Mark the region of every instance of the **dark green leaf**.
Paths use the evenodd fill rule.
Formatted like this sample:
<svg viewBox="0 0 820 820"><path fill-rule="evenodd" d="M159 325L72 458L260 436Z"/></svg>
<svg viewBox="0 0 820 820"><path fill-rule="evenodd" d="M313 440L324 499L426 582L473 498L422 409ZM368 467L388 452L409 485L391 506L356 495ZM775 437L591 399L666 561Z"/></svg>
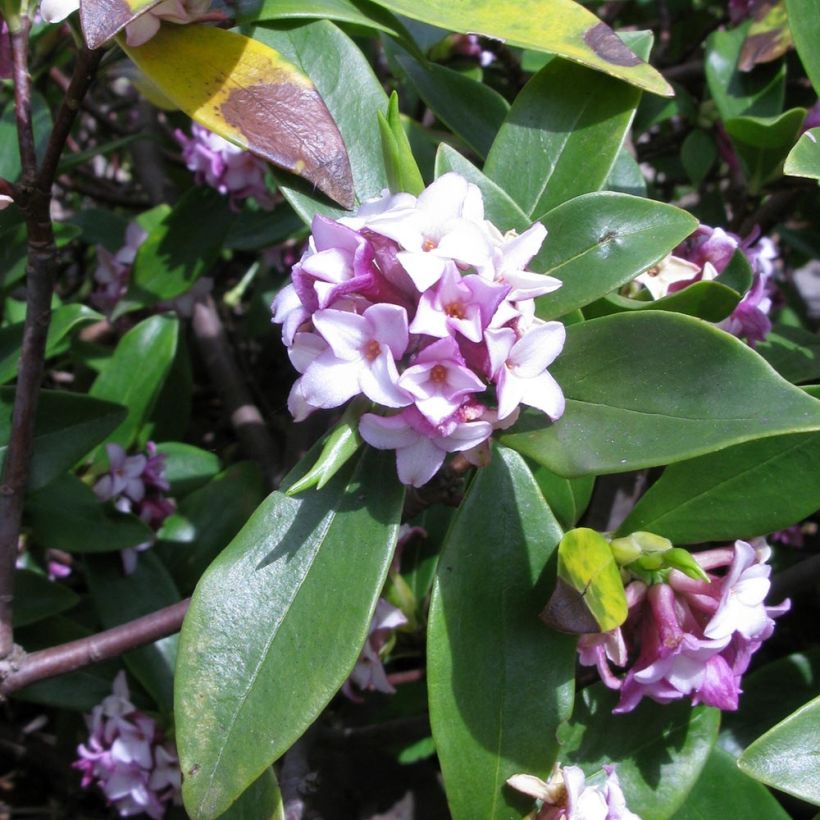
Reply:
<svg viewBox="0 0 820 820"><path fill-rule="evenodd" d="M26 508L35 540L44 547L79 553L108 552L134 547L153 539L153 531L136 516L119 512L108 505L104 505L87 485L70 473L58 479L31 496Z"/></svg>
<svg viewBox="0 0 820 820"><path fill-rule="evenodd" d="M562 762L578 765L589 775L606 764L615 763L629 809L645 820L666 820L681 805L700 775L715 741L720 720L720 710L701 706L693 708L687 703L680 701L662 705L644 699L633 712L613 717L609 714L617 702L618 694L598 684L585 689L577 700L572 720L561 736L562 748L560 753Z"/></svg>
<svg viewBox="0 0 820 820"><path fill-rule="evenodd" d="M559 474L570 476L618 472L679 461L756 438L820 429L820 402L780 378L755 352L733 337L697 319L660 311L641 311L604 317L568 327L565 349L550 369L568 398L564 417L550 425L542 413L527 413L501 440Z"/></svg>
<svg viewBox="0 0 820 820"><path fill-rule="evenodd" d="M409 140L404 128L399 110L397 93L393 91L389 101L387 116L378 111L377 117L382 143L382 152L390 189L393 193L404 192L419 195L424 188L424 182L413 155Z"/></svg>
<svg viewBox="0 0 820 820"><path fill-rule="evenodd" d="M504 785L506 779L519 771L546 776L557 756L556 729L570 714L573 696L574 640L547 629L537 618L547 599L551 581L544 569L562 534L523 459L505 448L496 448L490 465L479 471L451 527L439 564L431 605L428 638L428 673L431 722L452 816L457 819L517 817L512 807L526 805Z"/></svg>
<svg viewBox="0 0 820 820"><path fill-rule="evenodd" d="M304 229L304 222L288 204L281 204L271 212L261 211L244 211L236 216L231 222L224 241L224 247L245 251L262 250L279 244L296 234L300 234Z"/></svg>
<svg viewBox="0 0 820 820"><path fill-rule="evenodd" d="M711 136L703 130L695 129L688 134L681 147L681 161L691 181L696 187L700 185L708 174L718 157L717 147Z"/></svg>
<svg viewBox="0 0 820 820"><path fill-rule="evenodd" d="M647 185L640 167L637 161L626 147L622 147L616 158L610 173L603 186L605 190L629 194L635 196L647 196Z"/></svg>
<svg viewBox="0 0 820 820"><path fill-rule="evenodd" d="M0 116L0 144L4 147L0 155L0 177L14 183L20 175L21 169L16 126L15 107L13 103L8 103ZM38 161L42 158L52 127L52 119L47 101L40 94L36 93L32 96L32 123Z"/></svg>
<svg viewBox="0 0 820 820"><path fill-rule="evenodd" d="M285 820L284 806L282 802L282 796L274 773L272 768L268 768L237 800L224 814L220 815L219 820Z"/></svg>
<svg viewBox="0 0 820 820"><path fill-rule="evenodd" d="M817 7L814 0L786 0L786 6L790 27L796 48L805 69L814 87L816 94L820 96L820 56L817 45L820 40L820 17L817 13Z"/></svg>
<svg viewBox="0 0 820 820"><path fill-rule="evenodd" d="M685 211L647 199L611 192L600 192L579 197L552 210L541 219L549 233L540 251L529 265L529 269L551 275L563 281L563 287L538 300L538 316L544 319L556 319L605 295L631 280L661 259L696 228L697 221Z"/></svg>
<svg viewBox="0 0 820 820"><path fill-rule="evenodd" d="M40 391L34 434L34 452L27 489L34 491L43 487L74 465L110 434L124 420L126 411L122 406L81 395L57 391ZM0 388L0 461L4 460L9 438L15 389L11 387Z"/></svg>
<svg viewBox="0 0 820 820"><path fill-rule="evenodd" d="M182 630L175 695L178 746L185 779L183 789L187 810L197 818L217 817L306 730L345 680L356 661L392 557L404 495L396 479L394 454L366 452L354 470L345 467L322 491L311 490L294 499L275 492L261 506L200 580Z"/></svg>
<svg viewBox="0 0 820 820"><path fill-rule="evenodd" d="M71 609L80 599L78 595L65 585L49 580L45 575L28 570L22 569L15 572L15 602L13 614L14 629L32 624Z"/></svg>
<svg viewBox="0 0 820 820"><path fill-rule="evenodd" d="M160 391L173 361L178 341L179 323L175 316L165 315L156 315L141 322L126 333L119 342L111 358L90 389L89 396L120 402L128 408L128 416L108 439L127 448L134 440L141 426L147 418Z"/></svg>
<svg viewBox="0 0 820 820"><path fill-rule="evenodd" d="M572 198L601 188L610 175L640 98L639 90L597 72L560 60L553 60L532 79L517 97L487 157L485 173L509 193L525 212L536 218ZM652 37L648 35L636 43L636 51L647 57Z"/></svg>
<svg viewBox="0 0 820 820"><path fill-rule="evenodd" d="M820 697L817 697L780 722L749 746L738 759L739 768L755 779L816 805L820 805L820 781L817 764L820 757Z"/></svg>
<svg viewBox="0 0 820 820"><path fill-rule="evenodd" d="M594 478L590 476L573 479L568 479L558 475L543 466L534 463L530 465L534 477L548 505L556 517L563 529L570 529L575 526L585 511L590 499L594 485Z"/></svg>
<svg viewBox="0 0 820 820"><path fill-rule="evenodd" d="M776 324L763 342L758 345L756 349L784 378L793 383L811 382L820 378L820 338L815 334L798 327L781 324Z"/></svg>
<svg viewBox="0 0 820 820"><path fill-rule="evenodd" d="M158 453L165 455L165 475L171 486L170 495L177 497L181 497L206 484L220 471L220 460L216 454L182 442L163 442L157 445Z"/></svg>
<svg viewBox="0 0 820 820"><path fill-rule="evenodd" d="M641 499L618 530L621 536L639 530L655 532L679 544L760 536L791 525L814 512L820 505L820 472L814 468L820 460L820 432L766 438L748 442L670 466Z"/></svg>

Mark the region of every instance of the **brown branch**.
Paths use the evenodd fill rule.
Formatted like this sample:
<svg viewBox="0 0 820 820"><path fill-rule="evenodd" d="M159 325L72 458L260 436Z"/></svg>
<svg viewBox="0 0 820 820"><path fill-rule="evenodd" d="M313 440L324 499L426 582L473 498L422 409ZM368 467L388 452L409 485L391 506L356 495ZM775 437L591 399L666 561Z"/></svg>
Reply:
<svg viewBox="0 0 820 820"><path fill-rule="evenodd" d="M269 433L261 413L252 398L242 378L232 353L214 301L210 296L194 305L192 321L193 330L201 355L226 408L232 425L246 455L260 465L269 487L273 486L278 458L277 449Z"/></svg>
<svg viewBox="0 0 820 820"><path fill-rule="evenodd" d="M83 667L117 656L175 633L179 630L191 600L186 599L178 603L137 619L97 634L26 655L18 660L5 663L6 669L0 668L0 696L6 696L38 681L71 672Z"/></svg>

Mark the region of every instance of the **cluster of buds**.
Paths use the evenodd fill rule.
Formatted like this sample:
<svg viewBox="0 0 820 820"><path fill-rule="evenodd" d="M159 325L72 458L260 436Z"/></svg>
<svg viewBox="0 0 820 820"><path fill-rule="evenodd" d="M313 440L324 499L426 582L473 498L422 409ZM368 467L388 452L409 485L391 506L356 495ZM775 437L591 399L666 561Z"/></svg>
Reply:
<svg viewBox="0 0 820 820"><path fill-rule="evenodd" d="M701 225L695 232L655 267L637 277L635 281L647 287L654 300L678 291L696 282L714 280L725 270L736 250L740 249L745 255L753 272L752 285L731 314L719 324L721 328L754 346L756 342L763 341L771 329L770 313L772 306L772 297L776 291L774 280L775 267L774 262L778 255L772 239L754 233L745 240L722 229Z"/></svg>
<svg viewBox="0 0 820 820"><path fill-rule="evenodd" d="M93 488L95 494L102 502L113 501L115 507L122 512L134 514L156 532L165 520L176 509L175 502L165 495L171 488L165 476L165 455L157 453L155 443L147 442L146 453L128 456L120 445L110 443L106 445L110 469L98 479ZM123 551L123 561L126 574L133 572L139 552L149 549L153 542L148 542Z"/></svg>
<svg viewBox="0 0 820 820"><path fill-rule="evenodd" d="M364 440L378 449L395 449L401 482L420 487L438 471L448 452L463 451L474 464L486 463L492 429L514 423L520 403L539 409L555 421L564 411L563 391L546 370L564 346L565 330L561 322L544 322L535 317L535 298L558 289L560 280L525 270L547 234L538 222L521 235L503 234L485 218L480 190L455 173L444 174L417 198L408 194L385 195L364 205L355 216L334 221L316 216L308 249L293 270L292 281L273 301L274 321L283 324L283 338L294 367L302 374L292 389L288 404L293 416L300 421L317 408L336 408L361 393L391 414L365 413L358 426Z"/></svg>
<svg viewBox="0 0 820 820"><path fill-rule="evenodd" d="M690 554L671 545L667 540L648 533L637 533L611 541L614 555L634 579L625 587L629 613L624 626L610 632L581 636L578 647L581 665L596 666L605 685L621 692L615 713L631 712L645 696L662 704L688 697L694 705L700 703L726 710L737 710L742 678L753 654L774 631L774 618L790 609L788 600L772 608L763 604L770 586L769 548L764 544L756 548L744 541L736 541L734 546ZM630 658L636 658L622 680L613 673L609 663L626 668ZM724 574L716 575L714 570L724 570Z"/></svg>
<svg viewBox="0 0 820 820"><path fill-rule="evenodd" d="M605 779L602 785L588 785L583 770L574 766L561 767L557 762L547 782L528 774L517 774L506 780L509 786L539 801L539 808L530 817L534 820L640 820L639 816L629 810L613 765L603 765Z"/></svg>
<svg viewBox="0 0 820 820"><path fill-rule="evenodd" d="M181 775L176 751L172 742L165 739L154 719L140 711L132 704L124 672L120 672L115 679L112 694L99 703L86 718L89 734L87 742L77 747L78 758L72 766L82 772L82 786L98 785L110 805L123 817L146 814L155 820L163 818L169 801L179 805Z"/></svg>
<svg viewBox="0 0 820 820"><path fill-rule="evenodd" d="M132 269L138 250L149 234L136 222L132 221L126 226L125 243L114 255L102 246L97 246L97 255L98 265L94 273L95 289L91 296L91 300L94 305L109 315L127 291Z"/></svg>
<svg viewBox="0 0 820 820"><path fill-rule="evenodd" d="M356 665L342 688L342 692L353 701L361 702L358 692L377 691L388 694L394 694L395 690L388 680L381 658L388 650L392 642L393 633L399 628L406 625L408 621L402 611L380 597L370 626L367 639Z"/></svg>
<svg viewBox="0 0 820 820"><path fill-rule="evenodd" d="M199 124L194 122L190 138L182 130L176 129L174 136L182 148L184 162L190 171L194 172L197 183L208 185L229 198L232 208L238 210L243 200L252 197L263 209L272 209L274 202L265 182L267 167L265 162L247 151L233 144Z"/></svg>

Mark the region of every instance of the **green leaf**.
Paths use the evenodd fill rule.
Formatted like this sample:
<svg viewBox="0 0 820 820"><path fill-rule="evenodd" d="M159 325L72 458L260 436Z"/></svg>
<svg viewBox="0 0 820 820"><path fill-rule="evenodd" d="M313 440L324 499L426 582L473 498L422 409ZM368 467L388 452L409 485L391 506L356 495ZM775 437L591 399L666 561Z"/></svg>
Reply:
<svg viewBox="0 0 820 820"><path fill-rule="evenodd" d="M520 771L546 776L557 756L556 728L571 712L573 692L574 640L547 630L536 618L549 593L550 582L544 569L562 533L522 458L506 449L496 448L491 464L478 472L452 524L440 561L431 605L428 638L428 665L430 718L451 812L455 820L519 817L512 807L527 805L504 785L506 778Z"/></svg>
<svg viewBox="0 0 820 820"><path fill-rule="evenodd" d="M789 816L770 792L763 786L738 770L733 757L719 748L714 748L711 753L701 774L681 808L672 815L672 820L705 820L705 818L746 817L758 820L789 820Z"/></svg>
<svg viewBox="0 0 820 820"><path fill-rule="evenodd" d="M284 203L274 208L273 212L244 210L230 223L225 240L225 247L237 250L250 251L262 250L281 243L294 235L301 234L304 230L304 222L294 211Z"/></svg>
<svg viewBox="0 0 820 820"><path fill-rule="evenodd" d="M718 158L718 152L716 144L710 135L701 129L695 129L688 134L681 147L680 159L693 185L697 187L702 183Z"/></svg>
<svg viewBox="0 0 820 820"><path fill-rule="evenodd" d="M592 320L568 327L565 349L550 368L568 399L564 416L552 425L542 413L528 412L500 440L563 476L573 476L632 470L679 461L756 438L820 429L820 402L780 378L757 354L738 340L697 319L660 311L640 311Z"/></svg>
<svg viewBox="0 0 820 820"><path fill-rule="evenodd" d="M182 630L175 693L177 739L184 779L183 794L189 813L196 818L215 818L306 730L348 676L359 654L392 557L403 503L403 490L396 480L394 454L368 451L353 470L345 468L321 491L311 490L295 499L277 492L268 497L229 546L210 567L198 585Z"/></svg>
<svg viewBox="0 0 820 820"><path fill-rule="evenodd" d="M791 176L805 177L811 179L820 180L820 145L817 140L820 136L820 128L815 127L803 133L787 156L784 165L784 174Z"/></svg>
<svg viewBox="0 0 820 820"><path fill-rule="evenodd" d="M86 576L95 606L104 628L112 628L176 603L181 599L171 577L161 562L151 550L140 554L135 570L127 576L123 571L122 557L118 555L97 556L85 562ZM150 645L144 646L124 654L123 658L129 670L151 696L163 712L170 713L173 705L173 677L177 651L178 635L171 635Z"/></svg>
<svg viewBox="0 0 820 820"><path fill-rule="evenodd" d="M452 69L433 63L423 63L408 57L398 56L397 60L420 96L438 118L482 158L486 157L496 135L510 109L509 104L500 94L488 86Z"/></svg>
<svg viewBox="0 0 820 820"><path fill-rule="evenodd" d="M58 391L45 390L40 393L34 431L33 454L28 485L28 490L32 492L41 488L72 467L110 434L122 422L126 412L122 406L81 395ZM10 433L15 387L0 388L0 462L4 461Z"/></svg>
<svg viewBox="0 0 820 820"><path fill-rule="evenodd" d="M660 260L697 227L697 221L685 211L647 199L611 192L601 192L582 196L563 204L546 214L541 220L549 232L542 247L528 268L561 279L563 284L560 289L538 300L538 316L543 319L556 319L605 295L629 281Z"/></svg>
<svg viewBox="0 0 820 820"><path fill-rule="evenodd" d="M784 63L757 67L751 72L741 72L737 66L749 23L732 29L716 31L709 36L706 42L705 72L709 90L723 120L743 115L758 116L776 116L782 111L785 89L785 78L786 72Z"/></svg>
<svg viewBox="0 0 820 820"><path fill-rule="evenodd" d="M141 426L146 420L161 389L174 359L178 340L179 324L176 316L156 315L137 324L121 338L111 358L90 389L89 396L116 401L128 407L128 415L121 425L108 437L108 441L117 443L126 448L134 441Z"/></svg>
<svg viewBox="0 0 820 820"><path fill-rule="evenodd" d="M100 314L83 305L74 304L58 307L52 314L46 344L45 359L48 360L61 350L67 337L76 328L84 324L103 319ZM0 384L16 378L23 335L24 323L16 323L0 329Z"/></svg>
<svg viewBox="0 0 820 820"><path fill-rule="evenodd" d="M182 442L162 442L157 445L157 452L165 456L165 476L171 486L170 495L179 498L208 483L220 470L220 460L216 454Z"/></svg>
<svg viewBox="0 0 820 820"><path fill-rule="evenodd" d="M755 193L767 182L781 175L783 163L799 134L806 112L804 108L793 108L776 117L759 117L743 116L725 120L725 126L743 163L750 192Z"/></svg>
<svg viewBox="0 0 820 820"><path fill-rule="evenodd" d="M348 151L352 174L355 205L380 194L388 183L382 159L376 112L386 110L388 101L381 84L361 51L350 38L330 22L324 20L280 31L263 28L254 29L254 38L271 46L292 62L311 78L337 124ZM275 174L281 190L296 212L309 225L316 212L334 219L346 215L345 211L331 205L316 194L312 186L283 175Z"/></svg>
<svg viewBox="0 0 820 820"><path fill-rule="evenodd" d="M639 501L618 530L619 535L641 529L656 532L679 544L760 536L791 525L812 514L820 505L820 476L814 467L820 460L820 433L805 433L754 440L670 466Z"/></svg>
<svg viewBox="0 0 820 820"><path fill-rule="evenodd" d="M820 95L820 56L817 45L820 40L820 18L817 13L817 8L815 0L786 0L786 7L791 31L798 54L817 94Z"/></svg>
<svg viewBox="0 0 820 820"><path fill-rule="evenodd" d="M282 797L276 778L272 768L268 768L237 800L227 811L220 816L219 820L285 820L285 815Z"/></svg>
<svg viewBox="0 0 820 820"><path fill-rule="evenodd" d="M29 625L61 613L72 608L79 602L80 598L76 593L63 584L51 581L43 574L24 569L15 571L15 603L13 613L13 625L15 629Z"/></svg>
<svg viewBox="0 0 820 820"><path fill-rule="evenodd" d="M0 119L0 143L4 148L0 155L0 177L12 182L16 182L21 172L15 111L14 103L9 103L3 110ZM52 128L52 120L49 105L42 95L35 93L32 97L32 123L38 160L42 159Z"/></svg>
<svg viewBox="0 0 820 820"><path fill-rule="evenodd" d="M782 324L776 324L763 342L756 347L757 352L765 359L786 379L793 383L811 382L820 378L820 340L817 335L801 328Z"/></svg>
<svg viewBox="0 0 820 820"><path fill-rule="evenodd" d="M445 4L432 0L377 0L378 4L397 13L449 31L482 34L514 46L549 52L609 74L646 90L666 96L672 95L671 87L656 71L637 57L619 40L612 30L590 12L571 0L553 0L547 6L540 0L452 0Z"/></svg>
<svg viewBox="0 0 820 820"><path fill-rule="evenodd" d="M54 481L30 497L26 509L35 541L44 547L76 553L111 552L133 547L153 540L153 532L147 525L134 515L122 513L101 502L87 485L69 473Z"/></svg>
<svg viewBox="0 0 820 820"><path fill-rule="evenodd" d="M561 734L562 748L560 752L562 763L578 765L591 774L605 764L615 763L629 809L645 820L667 820L685 800L705 765L715 740L720 720L720 710L701 706L694 708L682 701L661 705L645 699L633 712L611 717L610 712L617 703L618 693L607 690L601 683L585 688L577 701L572 721Z"/></svg>
<svg viewBox="0 0 820 820"><path fill-rule="evenodd" d="M192 590L207 567L230 542L252 514L264 497L263 481L259 467L252 462L240 462L225 470L208 483L192 492L179 502L177 510L164 521L157 535L162 542L160 549L166 564L181 589L187 592Z"/></svg>
<svg viewBox="0 0 820 820"><path fill-rule="evenodd" d="M220 255L226 234L233 217L227 198L210 188L198 186L188 190L172 210L149 234L138 250L125 301L132 309L175 298L190 289L200 277L211 268ZM126 311L121 309L116 312L120 315Z"/></svg>
<svg viewBox="0 0 820 820"><path fill-rule="evenodd" d="M626 147L622 146L616 157L615 162L603 186L605 190L629 194L635 196L648 196L647 185L640 167L637 161Z"/></svg>
<svg viewBox="0 0 820 820"><path fill-rule="evenodd" d="M557 475L543 466L533 463L529 466L546 502L556 517L563 529L570 529L575 526L587 508L594 486L594 478L588 477L569 479Z"/></svg>
<svg viewBox="0 0 820 820"><path fill-rule="evenodd" d="M424 182L413 155L409 140L402 124L398 103L398 96L394 90L390 98L386 117L379 111L377 112L378 124L382 142L382 153L391 192L406 192L417 196L424 188Z"/></svg>
<svg viewBox="0 0 820 820"><path fill-rule="evenodd" d="M770 663L744 676L741 709L737 712L728 712L723 715L719 745L735 756L739 756L745 747L808 700L820 694L820 647L805 653L797 653Z"/></svg>
<svg viewBox="0 0 820 820"><path fill-rule="evenodd" d="M542 616L548 624L561 631L576 634L608 632L622 625L626 619L628 611L623 582L609 542L599 533L589 528L572 529L564 535L558 546L558 567L556 588Z"/></svg>
<svg viewBox="0 0 820 820"><path fill-rule="evenodd" d="M817 697L772 728L748 747L738 759L739 768L755 779L816 805L820 805L820 780L817 776L817 762L820 757L820 733L816 730L820 722L820 697Z"/></svg>
<svg viewBox="0 0 820 820"><path fill-rule="evenodd" d="M450 171L456 172L478 187L482 194L484 205L485 218L492 222L503 233L509 230L515 230L520 233L526 230L532 222L507 193L449 145L441 143L436 154L435 165L435 176L438 177Z"/></svg>
<svg viewBox="0 0 820 820"><path fill-rule="evenodd" d="M570 199L602 188L613 168L640 98L640 91L596 72L561 60L553 60L531 79L516 99L490 150L484 170L486 174L508 192L525 212L536 218ZM639 40L638 52L646 56L651 45L651 35Z"/></svg>
<svg viewBox="0 0 820 820"><path fill-rule="evenodd" d="M344 141L322 97L308 77L282 54L256 39L211 26L162 26L147 43L136 48L120 43L128 55L159 90L190 117L231 142L290 172L297 174L344 207L354 205L353 179Z"/></svg>

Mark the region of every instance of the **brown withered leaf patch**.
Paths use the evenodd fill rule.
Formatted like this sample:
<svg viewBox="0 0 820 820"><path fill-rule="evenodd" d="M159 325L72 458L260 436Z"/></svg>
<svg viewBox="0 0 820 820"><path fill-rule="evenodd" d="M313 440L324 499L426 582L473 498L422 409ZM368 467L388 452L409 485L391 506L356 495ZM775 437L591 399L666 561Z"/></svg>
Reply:
<svg viewBox="0 0 820 820"><path fill-rule="evenodd" d="M611 64L626 67L638 65L643 61L631 51L605 23L601 22L584 32L584 41L597 55Z"/></svg>
<svg viewBox="0 0 820 820"><path fill-rule="evenodd" d="M124 0L81 0L80 7L80 20L83 34L86 44L89 49L99 48L111 39L129 23L158 4L161 0L155 0L146 3L135 10Z"/></svg>

